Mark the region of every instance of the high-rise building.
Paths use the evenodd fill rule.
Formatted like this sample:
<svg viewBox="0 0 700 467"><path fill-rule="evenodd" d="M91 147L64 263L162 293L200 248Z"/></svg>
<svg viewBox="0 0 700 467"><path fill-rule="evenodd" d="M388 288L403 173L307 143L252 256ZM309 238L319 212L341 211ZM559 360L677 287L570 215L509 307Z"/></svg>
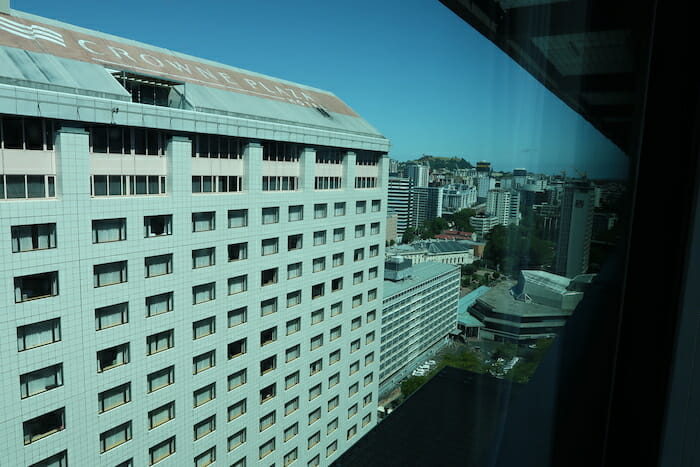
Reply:
<svg viewBox="0 0 700 467"><path fill-rule="evenodd" d="M519 188L526 184L527 178L527 170L523 168L517 168L513 170L513 188Z"/></svg>
<svg viewBox="0 0 700 467"><path fill-rule="evenodd" d="M14 11L0 16L0 175L0 339L2 464L15 466L180 465L289 465L328 465L375 424L385 233L388 141L330 93Z"/></svg>
<svg viewBox="0 0 700 467"><path fill-rule="evenodd" d="M393 177L388 177L388 208L394 211L397 216L397 234L400 238L408 227L416 227L415 218L415 205L413 187L411 180L407 178Z"/></svg>
<svg viewBox="0 0 700 467"><path fill-rule="evenodd" d="M486 161L478 161L476 165L476 171L477 177L486 177L490 176L491 172L491 163Z"/></svg>
<svg viewBox="0 0 700 467"><path fill-rule="evenodd" d="M489 176L477 176L477 190L478 188L477 197L479 202L483 202L487 199L489 191L496 188L496 180Z"/></svg>
<svg viewBox="0 0 700 467"><path fill-rule="evenodd" d="M414 187L425 187L429 186L429 167L421 164L408 164L407 167L407 176L412 182Z"/></svg>
<svg viewBox="0 0 700 467"><path fill-rule="evenodd" d="M442 216L443 191L443 187L417 187L413 189L414 193L415 207L415 223L419 226L425 222Z"/></svg>
<svg viewBox="0 0 700 467"><path fill-rule="evenodd" d="M452 184L444 187L443 194L443 212L453 213L472 206L477 203L477 191L476 187L471 186L464 184Z"/></svg>
<svg viewBox="0 0 700 467"><path fill-rule="evenodd" d="M498 190L491 190L488 192L486 212L487 215L495 216L498 220L498 223L502 225L518 225L520 220L521 215L519 210L520 204L520 192L516 190L508 190L500 189Z"/></svg>
<svg viewBox="0 0 700 467"><path fill-rule="evenodd" d="M559 224L559 233L556 248L555 273L571 278L579 274L586 273L588 268L594 209L595 196L592 184L587 181L569 181L564 186L562 197Z"/></svg>

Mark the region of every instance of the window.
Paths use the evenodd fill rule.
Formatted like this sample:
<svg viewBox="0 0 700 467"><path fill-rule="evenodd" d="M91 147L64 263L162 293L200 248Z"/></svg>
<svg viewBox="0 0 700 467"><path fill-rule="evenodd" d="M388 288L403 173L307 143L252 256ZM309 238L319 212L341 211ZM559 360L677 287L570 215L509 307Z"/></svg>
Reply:
<svg viewBox="0 0 700 467"><path fill-rule="evenodd" d="M285 377L285 390L289 389L294 386L298 384L300 378L299 371L295 371L295 372Z"/></svg>
<svg viewBox="0 0 700 467"><path fill-rule="evenodd" d="M300 329L300 318L296 318L286 322L286 335L290 335L295 333L299 331Z"/></svg>
<svg viewBox="0 0 700 467"><path fill-rule="evenodd" d="M278 282L278 268L272 268L265 270L261 271L261 287L274 284Z"/></svg>
<svg viewBox="0 0 700 467"><path fill-rule="evenodd" d="M248 224L248 209L237 209L235 210L228 210L228 227L233 228L246 227Z"/></svg>
<svg viewBox="0 0 700 467"><path fill-rule="evenodd" d="M362 214L366 213L366 201L356 201L356 214Z"/></svg>
<svg viewBox="0 0 700 467"><path fill-rule="evenodd" d="M276 412L274 411L267 414L260 418L259 423L259 431L263 431L273 425L276 421Z"/></svg>
<svg viewBox="0 0 700 467"><path fill-rule="evenodd" d="M369 269L368 274L368 279L373 279L377 278L378 274L378 267L373 267Z"/></svg>
<svg viewBox="0 0 700 467"><path fill-rule="evenodd" d="M229 311L227 315L228 317L228 327L234 327L247 322L247 307L242 307Z"/></svg>
<svg viewBox="0 0 700 467"><path fill-rule="evenodd" d="M149 449L149 465L155 464L165 458L169 456L175 452L175 438L174 436L150 448Z"/></svg>
<svg viewBox="0 0 700 467"><path fill-rule="evenodd" d="M242 176L220 176L192 176L192 193L229 193L242 191Z"/></svg>
<svg viewBox="0 0 700 467"><path fill-rule="evenodd" d="M193 335L193 340L199 339L213 334L215 333L215 317L212 316L201 320L196 321L192 323Z"/></svg>
<svg viewBox="0 0 700 467"><path fill-rule="evenodd" d="M260 363L260 371L261 375L262 375L274 370L276 367L276 356L272 356L262 360Z"/></svg>
<svg viewBox="0 0 700 467"><path fill-rule="evenodd" d="M338 373L336 373L329 377L328 383L328 387L331 388L340 383L340 374Z"/></svg>
<svg viewBox="0 0 700 467"><path fill-rule="evenodd" d="M364 378L364 386L366 386L372 383L373 379L373 373L368 373Z"/></svg>
<svg viewBox="0 0 700 467"><path fill-rule="evenodd" d="M99 393L98 396L99 413L105 412L117 407L125 404L131 401L131 387L130 383L126 383Z"/></svg>
<svg viewBox="0 0 700 467"><path fill-rule="evenodd" d="M330 412L339 406L339 396L336 395L328 401L328 406L327 411Z"/></svg>
<svg viewBox="0 0 700 467"><path fill-rule="evenodd" d="M169 292L165 293L147 297L145 301L147 313L147 317L151 317L159 314L169 312L173 310L174 301L173 298L173 292Z"/></svg>
<svg viewBox="0 0 700 467"><path fill-rule="evenodd" d="M209 465L214 463L216 459L216 447L211 447L202 453L198 455L194 458L194 467L205 467Z"/></svg>
<svg viewBox="0 0 700 467"><path fill-rule="evenodd" d="M210 301L215 299L215 282L204 284L192 287L192 301L193 305L194 305Z"/></svg>
<svg viewBox="0 0 700 467"><path fill-rule="evenodd" d="M4 175L0 174L0 199L6 198L9 199L46 198L54 198L56 195L55 176L51 175ZM2 189L4 184L6 194Z"/></svg>
<svg viewBox="0 0 700 467"><path fill-rule="evenodd" d="M344 202L336 202L334 205L334 215L337 216L344 216L346 212L346 203Z"/></svg>
<svg viewBox="0 0 700 467"><path fill-rule="evenodd" d="M320 257L318 258L314 258L313 261L313 272L319 272L325 270L325 257Z"/></svg>
<svg viewBox="0 0 700 467"><path fill-rule="evenodd" d="M192 232L199 232L206 231L215 230L215 214L214 210L209 212L202 212L192 213Z"/></svg>
<svg viewBox="0 0 700 467"><path fill-rule="evenodd" d="M273 327L268 329L261 331L260 336L260 345L263 346L276 341L277 337L277 327Z"/></svg>
<svg viewBox="0 0 700 467"><path fill-rule="evenodd" d="M353 417L353 416L357 414L358 410L358 406L357 404L353 404L348 410L348 419Z"/></svg>
<svg viewBox="0 0 700 467"><path fill-rule="evenodd" d="M287 279L291 279L302 276L302 264L303 263L299 262L298 263L294 263L287 266Z"/></svg>
<svg viewBox="0 0 700 467"><path fill-rule="evenodd" d="M216 386L214 382L210 384L198 389L193 392L193 407L198 407L210 401L215 399L216 395Z"/></svg>
<svg viewBox="0 0 700 467"><path fill-rule="evenodd" d="M262 208L262 224L271 224L279 222L279 207L268 207L266 208Z"/></svg>
<svg viewBox="0 0 700 467"><path fill-rule="evenodd" d="M228 360L242 355L246 353L247 339L243 338L230 343L229 343L227 347L227 352Z"/></svg>
<svg viewBox="0 0 700 467"><path fill-rule="evenodd" d="M330 313L331 317L338 315L342 313L342 302L337 302L333 304L332 304L330 308Z"/></svg>
<svg viewBox="0 0 700 467"><path fill-rule="evenodd" d="M372 331L368 333L365 338L365 345L374 342L375 338L375 333L376 332Z"/></svg>
<svg viewBox="0 0 700 467"><path fill-rule="evenodd" d="M354 261L359 261L364 259L364 248L359 248L354 250L354 254L353 255Z"/></svg>
<svg viewBox="0 0 700 467"><path fill-rule="evenodd" d="M148 426L149 430L154 428L167 422L175 418L175 402L170 402L166 404L159 407L148 412Z"/></svg>
<svg viewBox="0 0 700 467"><path fill-rule="evenodd" d="M289 206L288 211L288 218L289 222L299 221L303 220L303 205L292 205L294 206Z"/></svg>
<svg viewBox="0 0 700 467"><path fill-rule="evenodd" d="M243 399L228 407L227 411L228 413L228 421L231 421L245 414L247 410L247 399Z"/></svg>
<svg viewBox="0 0 700 467"><path fill-rule="evenodd" d="M322 387L321 383L318 384L309 389L309 400L312 400L320 396L322 392Z"/></svg>
<svg viewBox="0 0 700 467"><path fill-rule="evenodd" d="M320 359L315 361L310 364L310 375L314 375L322 370L322 360Z"/></svg>
<svg viewBox="0 0 700 467"><path fill-rule="evenodd" d="M166 254L155 256L147 257L144 259L145 273L145 277L147 278L173 273L173 254Z"/></svg>
<svg viewBox="0 0 700 467"><path fill-rule="evenodd" d="M298 397L296 397L291 400L286 403L285 402L284 410L285 416L287 416L296 411L299 407L299 401Z"/></svg>
<svg viewBox="0 0 700 467"><path fill-rule="evenodd" d="M228 294L231 295L247 291L247 275L241 275L228 279Z"/></svg>
<svg viewBox="0 0 700 467"><path fill-rule="evenodd" d="M373 322L376 318L376 310L372 310L367 313L366 320L367 323ZM373 289L368 292L368 297L372 295L375 297L371 299L373 300L376 299L376 289Z"/></svg>
<svg viewBox="0 0 700 467"><path fill-rule="evenodd" d="M360 366L359 361L354 361L356 362L351 363L349 370L349 374L351 375L359 371Z"/></svg>
<svg viewBox="0 0 700 467"><path fill-rule="evenodd" d="M64 407L23 422L24 441L25 445L33 442L63 430L65 426L65 412Z"/></svg>
<svg viewBox="0 0 700 467"><path fill-rule="evenodd" d="M312 299L315 299L320 297L324 295L325 291L325 285L324 283L320 283L313 286L312 287Z"/></svg>
<svg viewBox="0 0 700 467"><path fill-rule="evenodd" d="M118 261L94 266L94 287L101 287L127 282L127 261Z"/></svg>
<svg viewBox="0 0 700 467"><path fill-rule="evenodd" d="M353 296L352 301L352 307L354 308L359 306L362 305L362 295L360 294Z"/></svg>
<svg viewBox="0 0 700 467"><path fill-rule="evenodd" d="M344 263L344 253L335 253L337 254L333 254L332 258L333 262L333 267L338 267L343 265Z"/></svg>
<svg viewBox="0 0 700 467"><path fill-rule="evenodd" d="M297 234L293 235L289 235L288 238L288 250L290 251L298 249L301 249L303 245L303 235L301 234Z"/></svg>
<svg viewBox="0 0 700 467"><path fill-rule="evenodd" d="M328 435L335 431L338 427L338 419L337 417L327 424L327 435Z"/></svg>
<svg viewBox="0 0 700 467"><path fill-rule="evenodd" d="M212 350L199 355L193 357L193 374L197 374L215 366L215 352Z"/></svg>
<svg viewBox="0 0 700 467"><path fill-rule="evenodd" d="M131 422L127 422L104 432L100 434L100 452L103 453L120 445L130 440L132 436L131 431Z"/></svg>
<svg viewBox="0 0 700 467"><path fill-rule="evenodd" d="M214 246L209 248L197 249L192 251L192 269L207 267L215 265L215 250Z"/></svg>
<svg viewBox="0 0 700 467"><path fill-rule="evenodd" d="M372 401L372 393L369 393L363 397L363 406L365 406L369 405Z"/></svg>
<svg viewBox="0 0 700 467"><path fill-rule="evenodd" d="M317 348L321 347L323 344L323 336L324 335L320 334L319 335L312 337L310 341L310 350L314 350Z"/></svg>
<svg viewBox="0 0 700 467"><path fill-rule="evenodd" d="M162 388L170 385L174 383L174 366L172 366L150 373L147 377L147 389L149 393L156 391Z"/></svg>
<svg viewBox="0 0 700 467"><path fill-rule="evenodd" d="M362 419L362 427L364 427L370 423L372 414L371 413L367 413Z"/></svg>
<svg viewBox="0 0 700 467"><path fill-rule="evenodd" d="M349 388L348 393L348 397L352 397L353 396L359 392L359 383L353 383Z"/></svg>
<svg viewBox="0 0 700 467"><path fill-rule="evenodd" d="M316 310L311 313L311 324L314 325L320 323L324 320L324 310L322 309L318 309L320 310Z"/></svg>
<svg viewBox="0 0 700 467"><path fill-rule="evenodd" d="M290 426L284 430L284 442L288 441L297 435L299 431L298 427L298 423L294 423L294 424Z"/></svg>
<svg viewBox="0 0 700 467"><path fill-rule="evenodd" d="M371 245L369 248L369 257L374 257L378 256L379 252L379 245Z"/></svg>
<svg viewBox="0 0 700 467"><path fill-rule="evenodd" d="M228 244L228 261L234 261L243 260L247 259L248 255L248 250L247 246L248 246L247 242L240 242L242 243Z"/></svg>
<svg viewBox="0 0 700 467"><path fill-rule="evenodd" d="M216 421L215 416L211 416L195 424L193 428L194 434L194 440L198 440L216 430Z"/></svg>
<svg viewBox="0 0 700 467"><path fill-rule="evenodd" d="M14 278L15 294L15 301L16 303L58 295L58 271L22 276Z"/></svg>
<svg viewBox="0 0 700 467"><path fill-rule="evenodd" d="M334 351L329 354L329 365L332 365L340 361L341 353L339 349Z"/></svg>
<svg viewBox="0 0 700 467"><path fill-rule="evenodd" d="M333 241L336 242L343 241L345 238L345 228L335 228L333 231Z"/></svg>
<svg viewBox="0 0 700 467"><path fill-rule="evenodd" d="M363 282L363 272L361 271L357 272L356 271L353 275L353 285L355 285L359 284Z"/></svg>
<svg viewBox="0 0 700 467"><path fill-rule="evenodd" d="M381 200L372 200L371 205L371 211L374 212L379 212L381 209Z"/></svg>
<svg viewBox="0 0 700 467"><path fill-rule="evenodd" d="M371 352L365 356L365 366L369 365L370 364L374 361L374 352Z"/></svg>
<svg viewBox="0 0 700 467"><path fill-rule="evenodd" d="M275 450L275 438L273 438L263 444L259 447L259 458L261 459L265 457L271 453Z"/></svg>
<svg viewBox="0 0 700 467"><path fill-rule="evenodd" d="M62 364L57 364L20 375L21 398L25 398L54 389L63 385L63 381Z"/></svg>
<svg viewBox="0 0 700 467"><path fill-rule="evenodd" d="M246 141L240 138L209 134L198 134L194 136L192 144L192 157L230 159L242 159Z"/></svg>
<svg viewBox="0 0 700 467"><path fill-rule="evenodd" d="M235 449L246 442L246 429L244 428L228 438L227 447L228 451L231 451Z"/></svg>
<svg viewBox="0 0 700 467"><path fill-rule="evenodd" d="M260 390L260 403L263 403L275 397L276 393L276 384L272 384ZM268 370L266 371L270 371L272 370Z"/></svg>
<svg viewBox="0 0 700 467"><path fill-rule="evenodd" d="M17 327L17 337L18 351L22 351L56 342L61 341L60 318L53 319Z"/></svg>
<svg viewBox="0 0 700 467"><path fill-rule="evenodd" d="M228 376L228 390L230 391L247 383L247 370L243 369L236 372Z"/></svg>
<svg viewBox="0 0 700 467"><path fill-rule="evenodd" d="M300 304L301 302L301 290L296 290L298 291L294 291L287 294L287 308L289 308Z"/></svg>
<svg viewBox="0 0 700 467"><path fill-rule="evenodd" d="M169 330L151 335L146 337L147 345L147 355L151 355L168 349L172 348L174 344L174 329Z"/></svg>
<svg viewBox="0 0 700 467"><path fill-rule="evenodd" d="M310 425L314 423L320 419L321 415L321 411L320 407L316 409L309 413L308 420L308 424Z"/></svg>
<svg viewBox="0 0 700 467"><path fill-rule="evenodd" d="M350 352L353 353L359 350L361 345L360 340L361 339L355 339L357 340L353 340L350 345Z"/></svg>
<svg viewBox="0 0 700 467"><path fill-rule="evenodd" d="M370 223L370 234L372 235L376 235L380 233L380 222Z"/></svg>
<svg viewBox="0 0 700 467"><path fill-rule="evenodd" d="M355 188L373 188L377 187L378 183L378 177L355 177Z"/></svg>
<svg viewBox="0 0 700 467"><path fill-rule="evenodd" d="M326 218L327 216L327 204L323 203L317 203L319 204L314 204L314 218L317 219L322 218Z"/></svg>
<svg viewBox="0 0 700 467"><path fill-rule="evenodd" d="M159 215L155 216L144 216L144 235L146 238L151 237L167 235L172 235L172 215Z"/></svg>
<svg viewBox="0 0 700 467"><path fill-rule="evenodd" d="M352 425L350 429L347 432L346 440L347 438L348 440L355 436L357 432L357 427L356 425Z"/></svg>
<svg viewBox="0 0 700 467"><path fill-rule="evenodd" d="M261 242L261 251L262 255L267 255L274 254L278 253L278 238L270 238L268 239L263 239Z"/></svg>
<svg viewBox="0 0 700 467"><path fill-rule="evenodd" d="M266 316L273 313L277 312L277 298L271 298L261 302L261 316Z"/></svg>
<svg viewBox="0 0 700 467"><path fill-rule="evenodd" d="M342 188L342 177L336 176L315 176L315 181L314 186L316 190L338 189Z"/></svg>
<svg viewBox="0 0 700 467"><path fill-rule="evenodd" d="M307 449L310 449L320 442L320 432L315 432L312 436L308 438L307 445Z"/></svg>
<svg viewBox="0 0 700 467"><path fill-rule="evenodd" d="M313 233L313 242L314 246L322 245L326 243L326 231L324 230L322 231L317 231Z"/></svg>
<svg viewBox="0 0 700 467"><path fill-rule="evenodd" d="M67 467L67 449L60 452L33 464L28 467ZM127 464L118 466L116 467L131 467Z"/></svg>
<svg viewBox="0 0 700 467"><path fill-rule="evenodd" d="M341 326L336 326L330 330L330 340L332 341L336 339L341 337L341 330L342 330Z"/></svg>
<svg viewBox="0 0 700 467"><path fill-rule="evenodd" d="M101 372L129 363L129 343L123 344L108 348L97 352L97 356L98 372Z"/></svg>
<svg viewBox="0 0 700 467"><path fill-rule="evenodd" d="M365 236L365 225L363 224L361 225L356 225L355 228L355 238L360 238Z"/></svg>
<svg viewBox="0 0 700 467"><path fill-rule="evenodd" d="M12 253L55 248L56 248L56 223L47 223L45 224L39 224L15 226L11 226L12 249Z"/></svg>
<svg viewBox="0 0 700 467"><path fill-rule="evenodd" d="M299 183L299 178L294 176L262 176L262 191L294 191L298 189Z"/></svg>
<svg viewBox="0 0 700 467"><path fill-rule="evenodd" d="M285 353L285 362L289 362L294 360L300 356L300 345L296 345L287 349Z"/></svg>

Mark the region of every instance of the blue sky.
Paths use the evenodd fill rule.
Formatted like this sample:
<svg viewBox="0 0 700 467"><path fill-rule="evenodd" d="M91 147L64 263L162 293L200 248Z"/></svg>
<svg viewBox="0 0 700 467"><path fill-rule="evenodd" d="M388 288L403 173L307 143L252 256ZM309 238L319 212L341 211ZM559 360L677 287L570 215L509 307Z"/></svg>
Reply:
<svg viewBox="0 0 700 467"><path fill-rule="evenodd" d="M564 170L573 176L576 169L595 177L624 177L627 158L610 142L473 29L436 0L356 0L349 2L314 0L249 0L181 2L123 0L119 2L24 0L11 0L12 8L105 32L331 91L332 91L392 141L390 156L404 161L426 155L463 157L470 161L489 160L498 171L521 167L537 172L554 173Z"/></svg>

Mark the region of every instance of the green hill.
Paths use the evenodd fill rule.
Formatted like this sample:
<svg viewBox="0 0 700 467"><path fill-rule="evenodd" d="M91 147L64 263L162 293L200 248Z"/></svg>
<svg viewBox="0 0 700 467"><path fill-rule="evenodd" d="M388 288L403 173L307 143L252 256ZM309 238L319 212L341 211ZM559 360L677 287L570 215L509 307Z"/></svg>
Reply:
<svg viewBox="0 0 700 467"><path fill-rule="evenodd" d="M408 161L408 163L413 162L428 163L431 169L448 169L452 170L459 169L467 169L473 167L471 163L460 157L442 157L428 156L426 155L414 161Z"/></svg>

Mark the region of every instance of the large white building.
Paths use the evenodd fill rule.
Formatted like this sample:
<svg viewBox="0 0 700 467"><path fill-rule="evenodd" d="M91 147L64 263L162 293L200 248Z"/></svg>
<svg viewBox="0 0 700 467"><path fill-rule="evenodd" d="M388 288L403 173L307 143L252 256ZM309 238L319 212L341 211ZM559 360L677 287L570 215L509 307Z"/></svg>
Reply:
<svg viewBox="0 0 700 467"><path fill-rule="evenodd" d="M18 12L0 13L0 341L0 399L2 403L0 463L10 466L202 466L214 463L235 467L265 465L328 465L374 425L379 376L379 342L385 235L388 141L335 96L327 92Z"/></svg>
<svg viewBox="0 0 700 467"><path fill-rule="evenodd" d="M495 216L498 220L498 223L502 225L518 225L520 220L521 215L519 210L520 206L520 192L516 190L502 189L490 190L487 197L486 212L487 215Z"/></svg>
<svg viewBox="0 0 700 467"><path fill-rule="evenodd" d="M388 182L388 208L397 214L397 237L401 237L408 227L416 227L415 196L411 180L407 178L395 177L389 177Z"/></svg>
<svg viewBox="0 0 700 467"><path fill-rule="evenodd" d="M589 182L584 180L568 182L564 187L561 202L561 209L558 240L556 245L555 268L556 273L570 278L587 272L588 268L593 225L595 194L593 185Z"/></svg>
<svg viewBox="0 0 700 467"><path fill-rule="evenodd" d="M411 180L414 187L425 187L429 186L429 172L430 170L428 166L420 164L408 164L406 168L407 173L407 177Z"/></svg>

